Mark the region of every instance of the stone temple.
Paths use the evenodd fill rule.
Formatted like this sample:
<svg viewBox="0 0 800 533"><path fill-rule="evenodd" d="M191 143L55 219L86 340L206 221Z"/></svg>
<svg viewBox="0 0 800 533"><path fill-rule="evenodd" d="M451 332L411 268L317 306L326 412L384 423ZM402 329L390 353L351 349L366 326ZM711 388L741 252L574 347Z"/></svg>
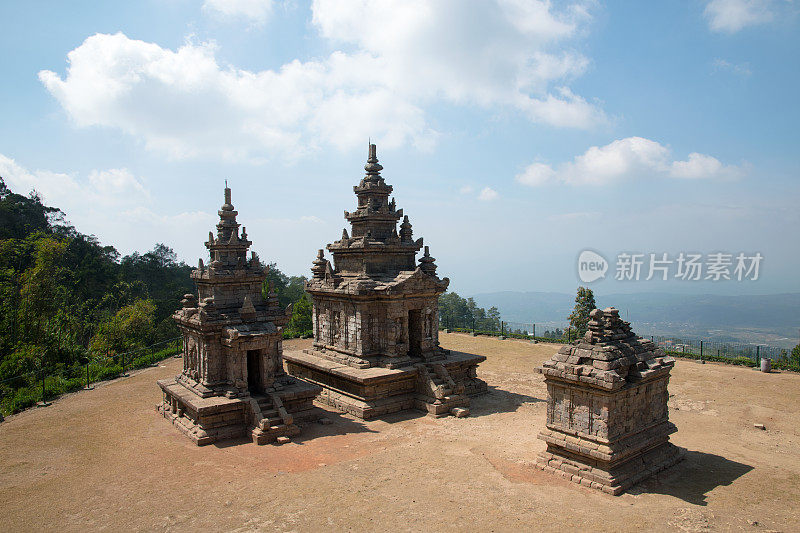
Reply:
<svg viewBox="0 0 800 533"><path fill-rule="evenodd" d="M682 460L682 450L669 442L669 435L677 429L668 419L668 380L675 361L667 356L650 341L636 336L627 322L620 320L618 309L608 308L604 310L595 309L590 314L589 329L583 339L561 349L537 370L544 375L547 388L547 426L538 437L547 443L547 449L538 459L539 466L547 471L557 473L572 481L617 495L642 480Z"/></svg>
<svg viewBox="0 0 800 533"><path fill-rule="evenodd" d="M437 277L435 263L426 246L418 264L415 256L423 247L423 239L412 239L412 225L389 197L394 188L381 177L375 146L371 143L365 176L354 189L358 202L357 210L343 214L351 226L351 231L344 230L341 239L327 246L333 257L332 265L320 249L312 269L313 277L305 287L313 300L313 349L284 353L289 374L320 385L323 390L317 401L365 419L411 408L422 410L435 417L468 415L469 396L486 391L486 383L476 377L476 367L486 357L448 351L438 345L438 298L448 287L449 279ZM396 225L402 219L399 232Z"/></svg>
<svg viewBox="0 0 800 533"><path fill-rule="evenodd" d="M191 275L198 288L198 296L185 294L181 308L173 315L183 336L183 372L175 378L158 382L163 392L163 403L158 406L159 411L198 445L206 445L225 438L248 436L260 445L274 441L284 442L299 431L294 418L312 415L313 401L320 388L289 376L284 372L282 358L282 331L292 311L279 308L277 296L271 290L265 300L261 288L267 272L255 253L248 260L247 252L251 244L243 227L240 235L230 189L225 187L225 202L219 212L216 236L210 232L206 246L210 252L211 262L206 268L201 261Z"/></svg>

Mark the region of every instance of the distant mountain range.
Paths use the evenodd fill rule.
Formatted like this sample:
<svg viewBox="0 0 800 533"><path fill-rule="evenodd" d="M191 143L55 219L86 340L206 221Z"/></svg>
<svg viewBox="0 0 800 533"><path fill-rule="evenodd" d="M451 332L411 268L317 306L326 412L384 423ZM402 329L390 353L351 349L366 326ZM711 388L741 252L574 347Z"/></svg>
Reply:
<svg viewBox="0 0 800 533"><path fill-rule="evenodd" d="M631 322L635 331L641 335L664 335L685 338L705 338L710 340L764 343L778 346L791 347L797 345L800 325L800 293L790 293L767 295L726 296L716 295L687 295L664 293L603 294L596 297L598 308L613 306L618 308L622 317ZM500 310L502 318L508 322L537 323L537 333L540 327L564 327L574 306L574 295L562 293L505 291L501 292L477 294L473 296L478 305L485 308L495 306Z"/></svg>

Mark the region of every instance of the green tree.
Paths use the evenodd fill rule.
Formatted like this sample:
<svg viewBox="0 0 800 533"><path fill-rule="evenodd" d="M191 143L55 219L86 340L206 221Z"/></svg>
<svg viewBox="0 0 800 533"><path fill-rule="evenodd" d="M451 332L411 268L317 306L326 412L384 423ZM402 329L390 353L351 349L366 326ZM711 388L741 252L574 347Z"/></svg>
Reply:
<svg viewBox="0 0 800 533"><path fill-rule="evenodd" d="M156 308L155 304L150 300L141 299L120 309L116 314L100 324L97 332L90 342L90 350L95 353L120 353L143 347L150 343L151 339Z"/></svg>
<svg viewBox="0 0 800 533"><path fill-rule="evenodd" d="M266 298L271 284L278 298L279 304L283 307L300 301L305 294L305 284L308 280L303 276L288 276L281 271L274 262L268 265L269 269L265 280L262 287L263 296Z"/></svg>
<svg viewBox="0 0 800 533"><path fill-rule="evenodd" d="M288 327L291 333L298 335L305 335L313 333L312 312L313 306L309 296L304 293L297 302L293 303L292 315L289 322Z"/></svg>
<svg viewBox="0 0 800 533"><path fill-rule="evenodd" d="M584 287L578 287L575 302L575 306L573 311L569 316L569 321L571 326L576 333L573 338L577 338L583 336L586 332L588 328L589 314L592 310L596 308L596 305L592 289Z"/></svg>
<svg viewBox="0 0 800 533"><path fill-rule="evenodd" d="M792 364L800 366L800 344L799 344L792 350L791 354L790 361Z"/></svg>

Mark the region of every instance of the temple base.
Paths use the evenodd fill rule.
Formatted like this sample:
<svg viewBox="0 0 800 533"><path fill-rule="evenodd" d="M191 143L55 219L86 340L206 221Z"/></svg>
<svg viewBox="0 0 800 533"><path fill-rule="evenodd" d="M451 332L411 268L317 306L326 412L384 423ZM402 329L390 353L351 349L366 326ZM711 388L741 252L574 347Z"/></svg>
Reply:
<svg viewBox="0 0 800 533"><path fill-rule="evenodd" d="M312 401L321 389L317 386L294 379L285 379L274 388L259 394L230 397L223 396L201 397L174 378L157 382L163 393L163 401L156 406L157 410L177 428L199 446L211 444L225 439L249 437L257 444L267 444L281 437L296 436L301 431L294 422L318 416Z"/></svg>
<svg viewBox="0 0 800 533"><path fill-rule="evenodd" d="M417 409L436 417L452 415L461 416L468 414L469 396L487 392L486 383L474 376L477 365L485 360L484 356L452 352L434 362L424 363L420 362L399 368L386 368L380 367L358 368L338 362L312 349L304 351L285 351L283 357L289 374L320 386L322 391L315 401L362 419L369 419L404 410Z"/></svg>
<svg viewBox="0 0 800 533"><path fill-rule="evenodd" d="M548 449L537 457L537 466L547 472L557 474L570 481L614 495L619 495L634 485L670 467L684 459L684 450L668 442L663 443L636 455L619 464L612 464L591 459L579 454L575 454L563 449L555 449L548 445Z"/></svg>
<svg viewBox="0 0 800 533"><path fill-rule="evenodd" d="M537 459L537 465L545 471L559 474L566 479L617 496L637 483L675 464L683 458L683 450L670 443L668 437L678 429L667 418L666 397L668 374L660 373L652 379L637 383L629 383L622 389L609 391L547 376L548 400L548 423L537 437L547 443L547 449Z"/></svg>

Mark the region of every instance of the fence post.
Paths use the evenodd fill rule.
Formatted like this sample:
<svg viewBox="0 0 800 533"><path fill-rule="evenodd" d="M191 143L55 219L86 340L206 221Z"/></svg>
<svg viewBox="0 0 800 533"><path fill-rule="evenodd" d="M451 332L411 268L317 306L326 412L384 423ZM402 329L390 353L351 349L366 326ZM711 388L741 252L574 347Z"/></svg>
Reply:
<svg viewBox="0 0 800 533"><path fill-rule="evenodd" d="M756 355L756 360L757 366L760 366L760 345L758 345L756 346L757 350Z"/></svg>
<svg viewBox="0 0 800 533"><path fill-rule="evenodd" d="M704 348L704 343L702 339L700 342L700 361L703 362Z"/></svg>
<svg viewBox="0 0 800 533"><path fill-rule="evenodd" d="M572 327L568 326L568 332L567 330L568 336L567 334L568 345L571 341L571 328Z"/></svg>
<svg viewBox="0 0 800 533"><path fill-rule="evenodd" d="M472 318L472 332L474 335L475 331L475 320L473 316Z"/></svg>
<svg viewBox="0 0 800 533"><path fill-rule="evenodd" d="M532 331L533 335L532 335L535 341L536 336L535 323L533 323L532 326Z"/></svg>
<svg viewBox="0 0 800 533"><path fill-rule="evenodd" d="M42 404L43 406L47 406L49 405L46 400L46 390L45 383L46 373L44 369L44 367L41 372L42 384Z"/></svg>

